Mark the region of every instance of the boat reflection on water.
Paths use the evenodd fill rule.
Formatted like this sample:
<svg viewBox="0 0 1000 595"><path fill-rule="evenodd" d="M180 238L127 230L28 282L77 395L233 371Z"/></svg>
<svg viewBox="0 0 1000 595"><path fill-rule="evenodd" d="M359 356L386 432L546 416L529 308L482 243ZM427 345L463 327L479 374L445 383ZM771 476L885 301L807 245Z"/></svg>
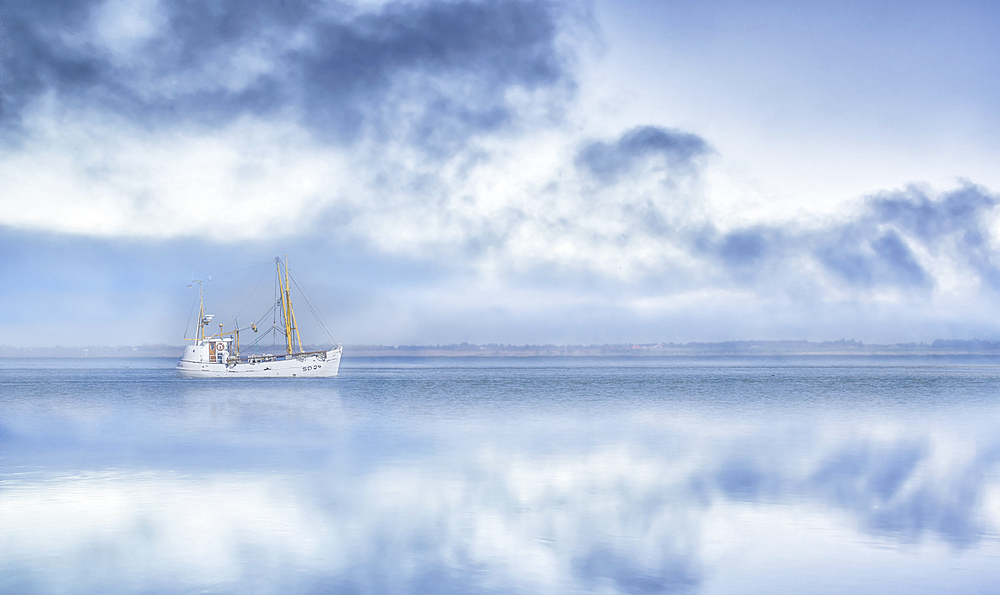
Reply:
<svg viewBox="0 0 1000 595"><path fill-rule="evenodd" d="M461 369L375 364L347 369L340 382L304 381L291 391L280 381L213 381L200 386L168 379L168 366L123 374L106 370L58 371L48 388L88 376L94 389L84 395L39 389L29 370L3 370L17 390L3 399L4 474L0 491L0 591L7 593L176 591L313 593L318 592L524 593L985 592L994 584L1000 547L1000 438L995 431L1000 406L991 402L999 376L988 367L849 369L828 368L673 368L489 367L481 362Z"/></svg>

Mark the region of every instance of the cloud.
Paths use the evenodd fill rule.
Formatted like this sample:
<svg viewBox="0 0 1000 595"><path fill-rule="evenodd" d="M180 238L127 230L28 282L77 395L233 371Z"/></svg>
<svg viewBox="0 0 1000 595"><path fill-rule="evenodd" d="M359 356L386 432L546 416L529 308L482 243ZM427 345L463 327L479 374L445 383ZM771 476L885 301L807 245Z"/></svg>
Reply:
<svg viewBox="0 0 1000 595"><path fill-rule="evenodd" d="M877 291L883 287L927 294L935 289L939 280L934 273L947 276L959 269L967 280L975 280L979 289L993 292L998 275L996 246L1000 241L990 227L998 199L985 189L966 183L956 190L938 193L911 187L901 191L882 193L869 197L857 212L843 215L841 220L813 226L792 222L781 226L759 225L720 232L709 220L705 228L694 233L690 241L693 250L715 258L733 278L752 287L760 282L773 283L776 277L792 278L794 272L805 267L816 284L826 283L850 291Z"/></svg>
<svg viewBox="0 0 1000 595"><path fill-rule="evenodd" d="M566 65L570 49L558 40L569 17L559 4L526 0L396 3L371 6L316 2L261 3L152 1L126 4L112 0L102 3L74 3L58 9L35 3L14 4L4 25L12 54L5 61L2 121L7 140L2 147L0 223L23 228L113 237L208 236L219 242L320 231L312 226L333 222L363 241L419 233L421 244L461 233L465 245L482 244L457 226L482 224L484 214L428 223L451 204L482 193L469 169L485 170L503 158L503 140L549 124L572 94L574 81ZM401 213L425 231L401 229L385 234L393 213ZM510 173L500 169L486 174L492 181Z"/></svg>
<svg viewBox="0 0 1000 595"><path fill-rule="evenodd" d="M994 289L1000 289L1000 269L997 264L996 239L990 225L990 217L998 202L996 196L972 184L966 184L961 188L934 200L925 193L915 188L892 195L882 195L872 200L871 208L875 217L885 225L893 225L911 234L925 245L928 250L936 251L944 244L956 250L979 274L982 280Z"/></svg>
<svg viewBox="0 0 1000 595"><path fill-rule="evenodd" d="M882 284L926 288L934 284L933 276L920 261L921 257L928 262L936 258L950 258L955 266L972 269L986 289L994 288L995 269L992 242L996 242L990 228L990 217L997 202L994 196L982 188L967 184L958 189L935 196L913 187L903 191L876 195L869 200L863 212L833 232L834 238L823 238L815 250L829 268L851 283L863 286Z"/></svg>
<svg viewBox="0 0 1000 595"><path fill-rule="evenodd" d="M190 299L183 289L192 274L221 274L289 253L336 330L337 339L347 343L508 342L516 343L723 340L751 337L833 339L849 336L870 342L929 341L939 338L992 337L995 328L987 316L997 292L991 281L996 243L990 194L974 187L939 193L905 191L874 197L856 212L825 224L756 225L721 229L655 176L620 181L631 193L619 194L581 184L580 195L518 193L516 185L495 204L447 196L437 206L411 201L402 187L380 198L383 203L343 202L336 217L322 209L298 238L268 236L282 225L294 230L296 210L316 207L308 201L282 203L283 220L263 210L242 213L244 228L258 231L261 238L229 237L224 217L205 222L201 239L170 236L193 225L168 211L150 222L167 237L123 240L4 230L4 309L9 312L8 337L31 337L36 344L176 342ZM912 208L942 208L956 194L986 198L974 212L927 238L879 209L885 197ZM211 287L212 308L224 315L256 279ZM86 222L91 212L68 203L62 212L79 214L69 221ZM177 194L178 203L201 209L196 195ZM127 322L131 317L149 321L140 330ZM487 185L489 176L468 183ZM38 217L54 217L42 207Z"/></svg>
<svg viewBox="0 0 1000 595"><path fill-rule="evenodd" d="M862 205L847 206L820 221L742 217L744 187L721 192L706 183L724 158L708 138L658 122L623 120L611 125L578 100L579 52L594 37L587 12L564 3L527 0L438 1L373 3L110 1L8 4L2 26L8 49L0 107L0 227L39 234L30 238L45 253L54 232L74 241L99 237L110 253L131 242L158 242L160 255L188 253L177 246L186 240L222 255L250 244L280 255L289 244L310 251L336 250L355 259L351 270L424 271L426 283L407 275L407 305L383 303L374 319L410 308L441 306L443 291L454 301L436 314L411 312L412 324L456 331L455 307L470 321L497 320L495 329L538 328L536 321L599 319L617 329L645 329L654 318L660 330L695 324L681 309L714 308L705 318L720 321L737 301L747 321L778 303L801 320L814 321L816 308L918 304L936 310L933 319L966 296L989 302L1000 288L993 193L970 182L948 192L918 186L873 195ZM400 282L361 272L372 284L358 290L373 296ZM560 340L633 340L628 336L560 337ZM698 334L677 340L738 338ZM382 341L424 341L413 334Z"/></svg>
<svg viewBox="0 0 1000 595"><path fill-rule="evenodd" d="M615 142L594 141L587 144L581 149L576 158L577 165L604 183L614 183L622 176L632 171L638 161L655 157L661 158L667 168L684 168L693 166L694 160L707 154L709 150L707 143L697 135L653 126L641 126L624 132Z"/></svg>
<svg viewBox="0 0 1000 595"><path fill-rule="evenodd" d="M558 15L554 4L525 0L496 0L453 2L389 3L369 9L343 4L294 0L280 3L221 0L199 3L165 0L134 3L108 2L18 3L8 7L4 35L9 53L4 62L3 124L8 130L25 124L25 113L47 94L72 109L110 111L148 126L169 127L194 123L205 129L223 128L242 117L291 118L325 141L348 145L371 130L405 128L411 142L442 150L455 150L466 137L510 125L517 115L506 94L516 88L528 92L569 82L555 39Z"/></svg>
<svg viewBox="0 0 1000 595"><path fill-rule="evenodd" d="M831 271L850 284L859 287L870 287L878 285L895 285L904 287L925 288L931 283L929 276L916 260L909 246L896 231L888 231L874 237L859 237L858 232L847 232L851 239L842 238L833 244L822 243L814 249L821 261Z"/></svg>
<svg viewBox="0 0 1000 595"><path fill-rule="evenodd" d="M927 294L939 286L940 269L970 268L984 286L1000 287L1000 273L985 220L996 203L991 194L971 184L939 197L914 188L872 197L862 211L821 226L757 224L723 229L708 205L701 179L713 149L697 134L648 124L627 128L609 138L570 131L549 109L567 105L573 86L570 52L560 40L568 30L568 10L557 4L524 0L402 3L354 5L307 2L267 3L149 1L124 4L108 3L16 4L5 21L14 54L5 63L4 127L21 133L3 149L0 223L15 227L111 237L168 238L197 236L220 242L336 234L390 256L455 262L458 267L508 279L538 278L540 270L641 286L669 275L674 287L774 287L776 278L794 276L796 286L812 285L814 295L893 289Z"/></svg>

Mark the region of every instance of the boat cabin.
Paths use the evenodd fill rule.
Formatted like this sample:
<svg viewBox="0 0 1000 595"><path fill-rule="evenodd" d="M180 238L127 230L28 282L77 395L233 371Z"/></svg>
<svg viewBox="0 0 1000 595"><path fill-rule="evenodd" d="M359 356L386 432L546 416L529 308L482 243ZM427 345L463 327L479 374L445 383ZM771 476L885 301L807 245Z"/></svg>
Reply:
<svg viewBox="0 0 1000 595"><path fill-rule="evenodd" d="M238 355L234 347L234 338L231 336L213 336L197 340L194 345L188 345L185 349L184 360L202 363L221 363L225 364Z"/></svg>

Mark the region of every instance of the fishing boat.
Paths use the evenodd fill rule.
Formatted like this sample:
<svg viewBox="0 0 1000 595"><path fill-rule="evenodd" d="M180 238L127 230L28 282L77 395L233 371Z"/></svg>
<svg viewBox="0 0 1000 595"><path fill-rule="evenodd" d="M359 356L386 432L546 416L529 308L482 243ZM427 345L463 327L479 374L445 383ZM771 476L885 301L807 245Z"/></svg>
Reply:
<svg viewBox="0 0 1000 595"><path fill-rule="evenodd" d="M275 257L276 289L277 298L272 307L253 323L241 328L235 316L231 318L233 329L226 330L226 323L220 323L218 333L210 334L209 328L214 316L205 312L204 299L204 281L193 281L192 287L197 283L199 294L199 319L191 344L186 346L184 353L176 368L180 376L205 378L212 377L333 377L338 375L342 349L332 338L327 327L309 299L304 296L320 327L327 335L334 347L328 350L304 350L300 336L296 316L291 301L291 284L299 285L289 274L287 255L284 262ZM269 336L273 338L271 353L263 350L263 339ZM245 346L240 344L241 333L250 333L252 338ZM275 353L278 339L283 343L285 353ZM263 320L271 318L271 328L263 328Z"/></svg>

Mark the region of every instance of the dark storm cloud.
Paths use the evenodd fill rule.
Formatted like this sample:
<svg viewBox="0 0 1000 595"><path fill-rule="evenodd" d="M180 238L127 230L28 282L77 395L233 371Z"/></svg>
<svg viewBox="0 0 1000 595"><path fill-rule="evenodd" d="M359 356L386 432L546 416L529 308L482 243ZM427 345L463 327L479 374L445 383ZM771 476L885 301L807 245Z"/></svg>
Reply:
<svg viewBox="0 0 1000 595"><path fill-rule="evenodd" d="M215 126L246 113L265 113L292 108L323 138L347 142L365 125L400 126L398 103L406 103L415 142L447 146L464 136L501 127L515 118L503 95L512 86L530 90L569 82L554 43L557 15L553 5L531 0L495 0L455 2L391 3L366 14L339 4L303 1L261 2L165 0L161 6L165 30L128 48L126 57L118 56L96 40L92 25L99 2L17 2L7 5L2 26L4 42L2 113L5 127L15 127L26 108L45 92L55 93L60 100L129 115L137 119L172 122L191 120ZM250 74L239 84L222 84L215 79L241 68L234 56L248 50L272 66ZM394 84L402 84L406 90L392 97Z"/></svg>
<svg viewBox="0 0 1000 595"><path fill-rule="evenodd" d="M652 157L661 157L667 166L678 168L686 168L691 166L696 158L708 154L710 150L705 140L694 134L652 126L639 126L624 133L614 142L594 141L587 144L580 150L576 158L576 166L605 183L614 183L622 176L630 172L640 163Z"/></svg>

